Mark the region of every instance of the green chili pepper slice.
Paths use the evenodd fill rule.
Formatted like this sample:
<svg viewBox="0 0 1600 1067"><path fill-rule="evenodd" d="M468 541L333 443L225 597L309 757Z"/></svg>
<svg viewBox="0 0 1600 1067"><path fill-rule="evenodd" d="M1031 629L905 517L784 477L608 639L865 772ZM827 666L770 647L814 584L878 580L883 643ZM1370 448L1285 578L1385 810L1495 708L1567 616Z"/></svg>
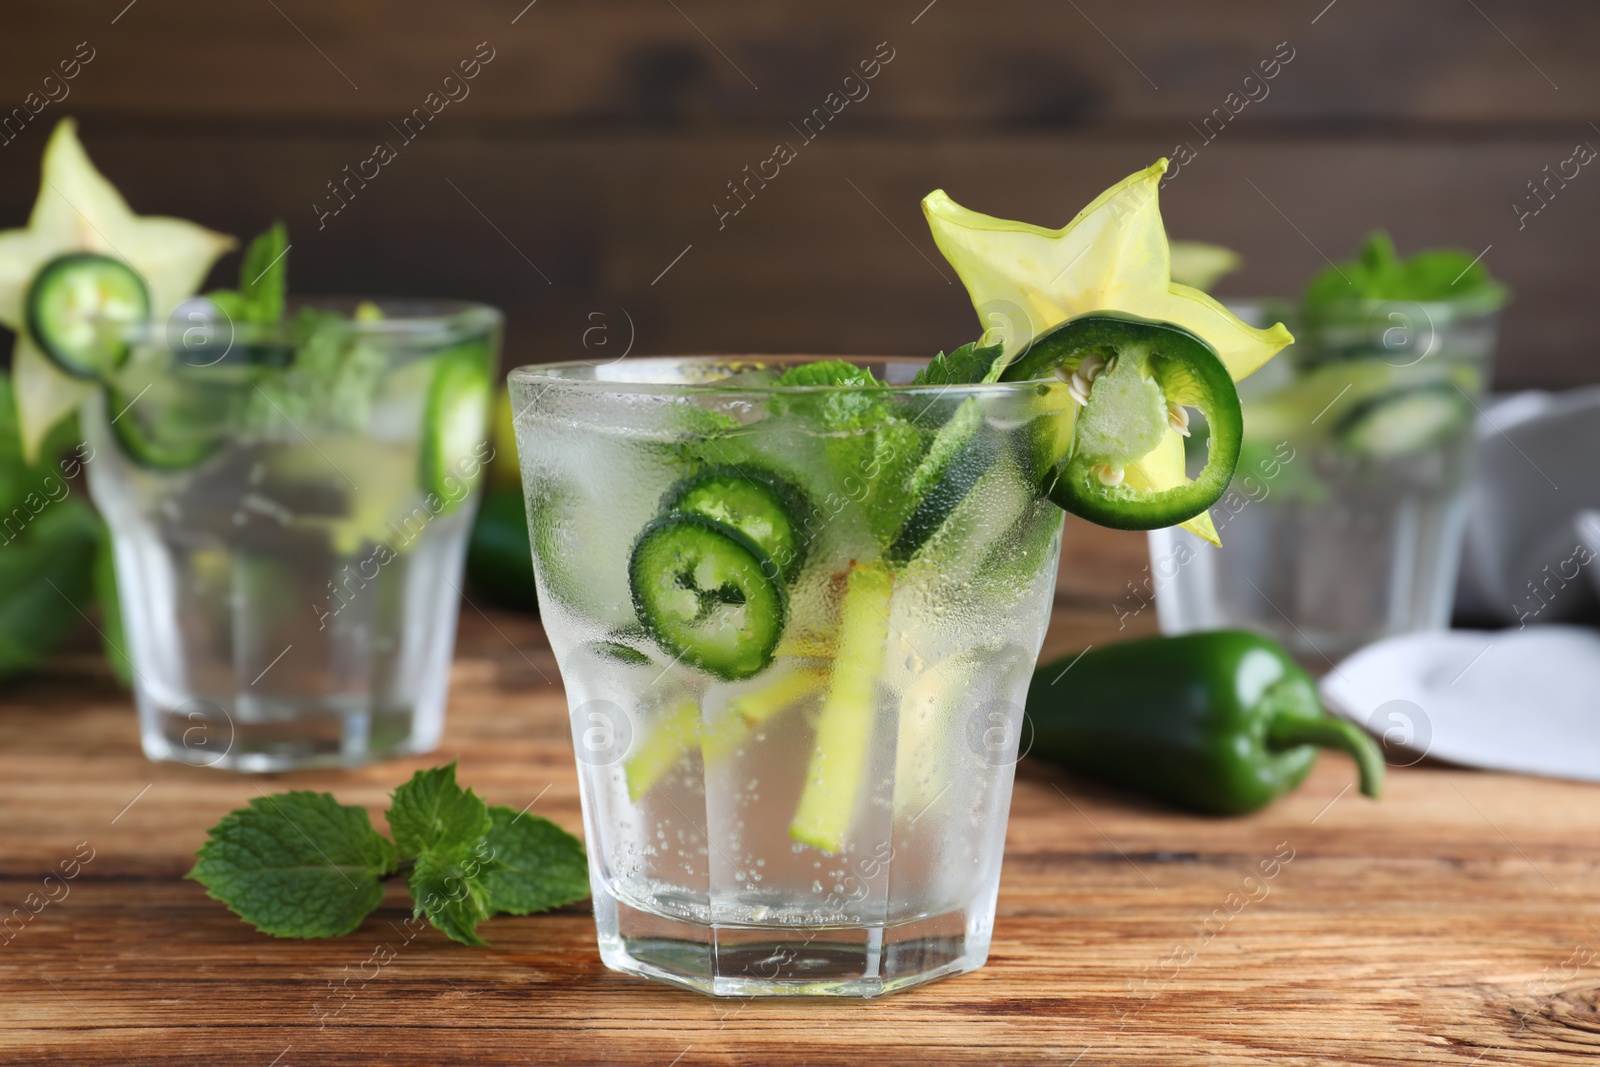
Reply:
<svg viewBox="0 0 1600 1067"><path fill-rule="evenodd" d="M1174 526L1204 512L1226 492L1238 461L1243 420L1232 378L1212 347L1191 332L1174 325L1117 313L1095 312L1069 321L1038 338L1002 375L1002 381L1028 381L1054 376L1066 381L1080 405L1070 448L1047 472L1045 491L1061 509L1107 527L1136 530ZM1189 408L1199 410L1209 427L1207 461L1197 477L1171 486L1150 486L1127 469L1155 451L1170 431L1187 436Z"/></svg>
<svg viewBox="0 0 1600 1067"><path fill-rule="evenodd" d="M790 583L796 578L804 561L808 544L802 533L810 509L800 491L777 476L756 467L717 466L697 473L673 486L664 497L661 512L665 515L677 513L699 515L739 531L757 546Z"/></svg>
<svg viewBox="0 0 1600 1067"><path fill-rule="evenodd" d="M652 523L639 535L628 567L633 602L640 624L653 640L674 659L729 681L755 676L768 666L784 627L787 599L776 567L757 544L739 530L696 514L673 514Z"/></svg>

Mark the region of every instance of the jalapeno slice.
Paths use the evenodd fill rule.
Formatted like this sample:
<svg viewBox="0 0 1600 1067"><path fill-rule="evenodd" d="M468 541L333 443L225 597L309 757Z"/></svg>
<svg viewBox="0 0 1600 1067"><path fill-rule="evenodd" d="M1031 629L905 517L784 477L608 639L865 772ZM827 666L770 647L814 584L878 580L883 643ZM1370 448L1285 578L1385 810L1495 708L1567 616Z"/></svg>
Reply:
<svg viewBox="0 0 1600 1067"><path fill-rule="evenodd" d="M1045 492L1064 510L1109 528L1139 530L1173 526L1201 514L1226 492L1238 461L1243 419L1233 380L1213 349L1199 337L1177 326L1116 313L1098 312L1069 321L1037 339L1002 375L1003 381L1025 381L1055 376L1066 382L1079 408L1069 451L1046 474ZM1169 431L1188 436L1188 411L1197 409L1208 422L1207 461L1197 477L1171 485L1151 485L1135 465L1161 448L1174 448Z"/></svg>
<svg viewBox="0 0 1600 1067"><path fill-rule="evenodd" d="M663 514L680 513L698 515L732 528L747 536L776 567L786 580L792 583L803 564L807 545L801 529L807 527L810 508L798 489L767 471L749 466L716 466L686 478L667 492L661 510Z"/></svg>
<svg viewBox="0 0 1600 1067"><path fill-rule="evenodd" d="M676 659L727 681L752 677L768 666L784 628L786 597L778 569L757 544L739 530L700 515L677 513L653 522L644 529L634 547L628 570L634 607L642 627L657 644Z"/></svg>
<svg viewBox="0 0 1600 1067"><path fill-rule="evenodd" d="M38 346L57 368L76 378L92 380L118 368L128 359L130 347L126 340L105 334L103 328L111 323L130 324L144 321L150 314L150 296L143 278L124 261L95 253L80 252L61 255L45 264L35 275L24 297L26 329Z"/></svg>

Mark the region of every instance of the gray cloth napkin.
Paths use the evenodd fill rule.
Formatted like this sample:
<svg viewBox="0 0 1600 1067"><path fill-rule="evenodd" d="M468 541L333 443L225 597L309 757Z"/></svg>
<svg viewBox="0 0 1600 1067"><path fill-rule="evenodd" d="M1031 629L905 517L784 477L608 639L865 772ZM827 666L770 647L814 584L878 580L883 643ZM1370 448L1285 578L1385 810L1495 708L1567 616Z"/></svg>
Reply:
<svg viewBox="0 0 1600 1067"><path fill-rule="evenodd" d="M1487 626L1515 626L1564 621L1600 622L1600 570L1593 566L1600 542L1600 402L1600 386L1557 393L1531 392L1511 395L1488 406L1477 422L1478 452L1476 473L1467 498L1467 528L1456 605L1457 619Z"/></svg>

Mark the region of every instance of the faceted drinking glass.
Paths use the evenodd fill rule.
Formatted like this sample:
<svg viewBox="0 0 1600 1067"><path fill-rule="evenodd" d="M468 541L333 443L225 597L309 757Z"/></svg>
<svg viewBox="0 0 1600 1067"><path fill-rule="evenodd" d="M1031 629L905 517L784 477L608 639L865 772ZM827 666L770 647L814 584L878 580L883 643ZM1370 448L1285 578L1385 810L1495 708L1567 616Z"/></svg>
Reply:
<svg viewBox="0 0 1600 1067"><path fill-rule="evenodd" d="M1038 462L1071 400L1058 383L911 387L918 360L865 361L885 386L775 386L771 380L795 358L743 359L628 359L612 365L564 364L518 368L509 378L542 614L569 698L602 959L612 968L718 995L806 994L872 996L981 966L989 947L1025 693L1049 618L1063 515L1038 493ZM687 480L710 471L721 489L699 499L710 515L741 486L780 486L799 544L761 564L770 586L702 590L705 613L726 612L736 622L781 603L781 633L770 659L732 677L697 667L652 637L649 602L640 599L646 536L669 520ZM690 563L682 573L653 576L688 589L708 582Z"/></svg>
<svg viewBox="0 0 1600 1067"><path fill-rule="evenodd" d="M1273 635L1315 671L1327 671L1339 659L1381 637L1448 626L1465 523L1465 488L1473 453L1472 425L1489 377L1499 308L1480 304L1352 301L1313 323L1295 323L1296 345L1240 386L1245 438L1231 490L1211 510L1223 546L1219 550L1178 528L1150 532L1151 568L1146 591L1135 590L1127 606L1138 609L1153 590L1163 633L1242 627ZM1264 303L1234 305L1235 313L1257 324L1285 319L1281 310Z"/></svg>
<svg viewBox="0 0 1600 1067"><path fill-rule="evenodd" d="M87 409L86 434L95 456L87 465L90 492L112 532L117 585L145 752L150 758L249 771L355 765L436 747L442 728L466 539L476 505L475 481L492 451L484 441L502 324L498 311L462 303L352 303L303 307L278 324L230 324L209 310L136 332L126 370ZM447 388L475 375L484 383L482 393Z"/></svg>

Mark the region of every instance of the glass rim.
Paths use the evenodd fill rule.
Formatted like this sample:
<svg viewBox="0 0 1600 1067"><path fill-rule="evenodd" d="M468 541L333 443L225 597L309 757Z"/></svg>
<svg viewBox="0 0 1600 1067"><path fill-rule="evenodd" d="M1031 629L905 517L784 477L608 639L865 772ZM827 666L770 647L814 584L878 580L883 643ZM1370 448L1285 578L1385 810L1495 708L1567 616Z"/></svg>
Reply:
<svg viewBox="0 0 1600 1067"><path fill-rule="evenodd" d="M178 304L164 319L152 318L136 321L96 320L96 325L114 339L134 344L174 344L173 338L183 338L181 346L226 342L295 344L304 339L298 312L305 310L322 310L343 313L342 319L319 322L318 329L345 336L410 344L438 344L471 338L503 327L504 314L490 305L468 300L401 297L317 296L292 297L287 301L283 317L273 322L237 322L209 298L199 294ZM374 304L386 313L379 319L355 319L354 310L363 303ZM191 343L188 331L206 331L205 338Z"/></svg>
<svg viewBox="0 0 1600 1067"><path fill-rule="evenodd" d="M791 367L819 361L838 360L858 365L878 363L918 369L930 363L929 357L896 355L787 354L631 356L612 360L574 360L516 366L507 374L510 382L606 394L689 396L752 394L765 396L864 393L899 393L918 394L966 392L994 395L1030 390L1042 384L1059 383L1055 377L992 383L945 383L877 382L862 384L782 385L763 383L726 384L726 378L698 382L653 380L639 377L618 378L582 377L575 373L631 365L647 364L663 368L687 363L726 369L729 374L771 366Z"/></svg>

